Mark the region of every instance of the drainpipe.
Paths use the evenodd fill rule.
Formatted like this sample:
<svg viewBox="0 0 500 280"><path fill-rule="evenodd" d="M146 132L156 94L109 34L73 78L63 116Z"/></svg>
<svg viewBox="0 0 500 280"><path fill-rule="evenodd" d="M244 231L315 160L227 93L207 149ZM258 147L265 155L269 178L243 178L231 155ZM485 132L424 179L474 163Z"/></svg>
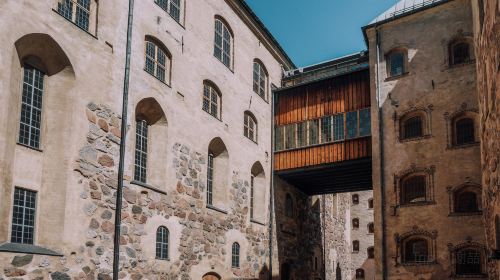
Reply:
<svg viewBox="0 0 500 280"><path fill-rule="evenodd" d="M377 61L376 64L376 96L377 98L379 131L378 136L379 148L379 152L380 182L379 180L380 188L380 193L381 215L382 237L381 251L382 259L382 278L383 280L387 279L386 238L387 233L386 233L385 210L386 210L385 203L385 185L384 162L384 154L383 131L383 112L381 100L380 81L379 65L380 63L380 36L379 32L378 27L375 27L376 35L376 57Z"/></svg>
<svg viewBox="0 0 500 280"><path fill-rule="evenodd" d="M272 261L273 255L273 241L272 243L273 235L274 208L274 163L275 157L274 153L275 147L274 135L275 127L275 93L272 89L271 96L271 118L272 122L271 129L271 169L270 188L269 211L269 224L268 228L269 232L269 280L273 279Z"/></svg>
<svg viewBox="0 0 500 280"><path fill-rule="evenodd" d="M120 255L120 241L122 198L122 193L124 177L124 170L125 148L126 143L128 98L129 88L130 66L132 35L133 12L134 0L129 0L128 22L127 31L126 56L125 62L124 85L123 89L121 129L120 150L119 158L118 179L118 184L116 196L115 225L113 255L113 280L118 280Z"/></svg>
<svg viewBox="0 0 500 280"><path fill-rule="evenodd" d="M321 220L322 220L323 234L323 256L322 260L323 268L323 279L326 279L326 234L327 227L326 226L326 195L322 195L323 204L322 211L323 216Z"/></svg>

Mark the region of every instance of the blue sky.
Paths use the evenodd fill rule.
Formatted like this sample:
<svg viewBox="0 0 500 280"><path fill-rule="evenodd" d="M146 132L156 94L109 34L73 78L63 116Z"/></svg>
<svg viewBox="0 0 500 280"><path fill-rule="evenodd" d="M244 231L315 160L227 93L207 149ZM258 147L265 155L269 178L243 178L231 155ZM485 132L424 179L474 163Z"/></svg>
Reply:
<svg viewBox="0 0 500 280"><path fill-rule="evenodd" d="M298 67L310 65L366 49L361 28L397 2L399 0L245 0L255 12L278 41Z"/></svg>

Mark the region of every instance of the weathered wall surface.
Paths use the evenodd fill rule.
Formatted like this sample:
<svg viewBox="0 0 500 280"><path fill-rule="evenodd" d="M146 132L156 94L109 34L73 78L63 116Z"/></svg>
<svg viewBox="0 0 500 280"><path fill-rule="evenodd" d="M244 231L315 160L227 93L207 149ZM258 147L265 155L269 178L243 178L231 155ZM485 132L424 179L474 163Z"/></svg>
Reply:
<svg viewBox="0 0 500 280"><path fill-rule="evenodd" d="M479 103L479 110L481 125L481 151L483 190L484 212L484 216L486 231L486 239L487 245L490 250L498 250L500 246L497 240L500 230L495 224L495 218L500 216L500 174L499 170L500 158L500 97L500 71L500 58L499 54L500 44L500 6L499 1L493 0L487 0L483 1L473 1L475 10L474 24L475 24L477 68L477 80ZM490 279L497 279L500 271L500 261L491 261L489 266L490 272Z"/></svg>
<svg viewBox="0 0 500 280"><path fill-rule="evenodd" d="M457 38L471 39L473 35L470 1L456 0L386 23L378 27L380 38L380 64L377 63L377 53L375 28L368 29L371 74L372 120L377 120L381 108L383 124L376 121L372 123L373 154L373 174L375 205L375 232L377 279L382 279L382 234L385 229L387 274L390 279L445 279L454 274L454 263L452 249L469 244L481 249L483 263L485 259L483 224L480 215L454 215L450 212L454 201L449 195L462 185L481 185L480 156L479 143L458 148L450 146L450 116L465 113L475 116L478 110L474 61L460 66L449 67L448 44ZM427 176L429 202L401 208L400 202L399 183L402 176L418 172ZM402 239L410 236L427 236L431 252L432 263L411 265L402 264ZM399 141L399 118L415 110L420 110L426 114L426 136L412 141ZM407 50L407 73L397 78L388 78L387 71L386 55L397 47ZM383 166L380 165L380 148L383 144ZM377 107L377 85L380 90L380 103ZM385 180L381 186L381 169ZM381 204L385 205L385 212L381 212ZM385 219L385 228L382 223L382 214ZM384 134L379 141L380 130ZM386 196L382 201L381 191Z"/></svg>

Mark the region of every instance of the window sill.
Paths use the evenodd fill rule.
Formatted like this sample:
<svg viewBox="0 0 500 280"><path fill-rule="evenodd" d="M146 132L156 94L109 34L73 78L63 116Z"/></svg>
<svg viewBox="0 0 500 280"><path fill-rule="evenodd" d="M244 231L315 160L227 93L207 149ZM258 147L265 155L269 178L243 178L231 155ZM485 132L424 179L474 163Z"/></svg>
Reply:
<svg viewBox="0 0 500 280"><path fill-rule="evenodd" d="M400 75L388 77L384 80L385 82L397 80L401 78L403 78L407 76L409 76L409 72L406 72Z"/></svg>
<svg viewBox="0 0 500 280"><path fill-rule="evenodd" d="M428 266L435 265L438 263L435 261L431 261L427 262L415 262L401 263L402 266Z"/></svg>
<svg viewBox="0 0 500 280"><path fill-rule="evenodd" d="M437 203L433 201L426 201L424 202L417 202L405 204L401 204L397 206L400 208L404 208L416 206L423 206L434 205Z"/></svg>
<svg viewBox="0 0 500 280"><path fill-rule="evenodd" d="M149 72L145 69L143 69L146 73L153 77L158 81L164 85L169 86L167 87L171 88L170 84L165 82L165 81L160 80L160 79Z"/></svg>
<svg viewBox="0 0 500 280"><path fill-rule="evenodd" d="M262 100L268 104L269 104L269 100L259 94L254 91L253 92L253 93L258 95Z"/></svg>
<svg viewBox="0 0 500 280"><path fill-rule="evenodd" d="M452 275L452 279L472 279L470 278L479 279L487 279L488 277L488 275L482 274L476 274L472 275Z"/></svg>
<svg viewBox="0 0 500 280"><path fill-rule="evenodd" d="M148 184L138 181L134 180L130 182L132 185L136 185L153 191L159 193L166 195L167 195L167 192L161 190Z"/></svg>
<svg viewBox="0 0 500 280"><path fill-rule="evenodd" d="M215 56L215 54L213 54L213 57L219 62L223 65L233 74L235 73L233 68L223 63L220 59Z"/></svg>
<svg viewBox="0 0 500 280"><path fill-rule="evenodd" d="M266 224L262 222L258 221L254 219L250 219L250 222L253 223L263 226L266 226Z"/></svg>
<svg viewBox="0 0 500 280"><path fill-rule="evenodd" d="M212 205L207 204L206 207L208 209L213 210L220 213L225 214L226 214L227 216L228 212L222 209L216 207Z"/></svg>
<svg viewBox="0 0 500 280"><path fill-rule="evenodd" d="M28 145L17 142L17 145L21 146L34 151L42 153L43 151L43 150L38 148L32 147Z"/></svg>
<svg viewBox="0 0 500 280"><path fill-rule="evenodd" d="M170 258L163 259L155 258L155 260L160 261L170 262Z"/></svg>
<svg viewBox="0 0 500 280"><path fill-rule="evenodd" d="M214 116L208 112L206 111L202 108L202 112L203 111L209 115L213 118L219 121L220 122L222 122L222 119L218 118Z"/></svg>
<svg viewBox="0 0 500 280"><path fill-rule="evenodd" d="M476 142L464 144L458 145L448 145L447 149L449 150L453 150L464 149L473 147L481 145L479 141L476 141Z"/></svg>
<svg viewBox="0 0 500 280"><path fill-rule="evenodd" d="M249 140L253 143L257 145L258 145L258 142L253 140L248 137L244 135L245 138Z"/></svg>
<svg viewBox="0 0 500 280"><path fill-rule="evenodd" d="M473 59L472 60L462 63L452 64L448 65L445 69L446 70L453 70L459 68L460 68L471 65L475 65L476 61L477 60Z"/></svg>
<svg viewBox="0 0 500 280"><path fill-rule="evenodd" d="M52 250L42 247L34 245L26 244L9 243L5 243L0 245L0 252L22 253L27 254L41 255L52 256L58 256L60 257L64 255Z"/></svg>
<svg viewBox="0 0 500 280"><path fill-rule="evenodd" d="M293 151L298 150L311 148L328 145L339 143L347 142L348 141L361 139L366 138L371 138L371 135L366 135L368 136L361 136L353 138L348 138L340 140L338 140L322 143L305 146L292 148L276 150L274 152L276 153Z"/></svg>
<svg viewBox="0 0 500 280"><path fill-rule="evenodd" d="M79 26L74 22L61 15L57 10L53 9L51 10L61 17L67 21L71 23L80 30L84 32L92 37L97 40L98 40L98 37L95 35L84 29Z"/></svg>
<svg viewBox="0 0 500 280"><path fill-rule="evenodd" d="M481 211L478 211L474 212L463 212L465 213L459 212L453 212L448 215L450 217L456 217L477 216L481 216L483 212Z"/></svg>
<svg viewBox="0 0 500 280"><path fill-rule="evenodd" d="M410 138L406 138L402 139L398 137L399 142L401 143L414 142L431 138L433 136L429 134L426 135L417 137Z"/></svg>

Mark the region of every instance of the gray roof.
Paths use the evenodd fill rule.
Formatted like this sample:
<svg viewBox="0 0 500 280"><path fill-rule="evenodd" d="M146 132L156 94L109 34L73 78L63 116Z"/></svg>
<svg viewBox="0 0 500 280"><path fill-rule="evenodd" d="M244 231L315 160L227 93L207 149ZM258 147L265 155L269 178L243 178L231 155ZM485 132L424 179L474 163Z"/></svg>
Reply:
<svg viewBox="0 0 500 280"><path fill-rule="evenodd" d="M402 16L414 12L418 10L427 8L428 6L432 6L440 4L443 2L447 2L449 0L401 0L376 18L368 25L370 25L387 20L392 18Z"/></svg>

